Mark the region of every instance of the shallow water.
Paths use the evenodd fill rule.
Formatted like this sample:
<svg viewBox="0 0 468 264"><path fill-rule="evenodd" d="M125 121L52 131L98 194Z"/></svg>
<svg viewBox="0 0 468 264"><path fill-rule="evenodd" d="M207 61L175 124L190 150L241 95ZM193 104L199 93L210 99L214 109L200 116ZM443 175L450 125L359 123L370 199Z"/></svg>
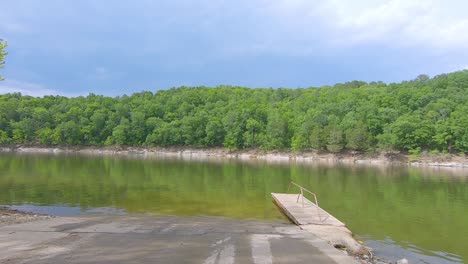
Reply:
<svg viewBox="0 0 468 264"><path fill-rule="evenodd" d="M376 167L316 164L274 164L262 162L240 162L231 160L217 161L189 161L165 159L149 159L107 156L0 154L0 205L11 205L21 209L58 215L74 215L82 213L132 213L147 212L155 214L188 216L199 215L211 215L231 217L272 220L285 218L272 202L270 192L286 192L290 181L294 181L315 192L322 207L344 222L367 245L373 247L378 255L392 259L408 258L411 263L468 263L468 170L426 169L401 166L388 166Z"/></svg>

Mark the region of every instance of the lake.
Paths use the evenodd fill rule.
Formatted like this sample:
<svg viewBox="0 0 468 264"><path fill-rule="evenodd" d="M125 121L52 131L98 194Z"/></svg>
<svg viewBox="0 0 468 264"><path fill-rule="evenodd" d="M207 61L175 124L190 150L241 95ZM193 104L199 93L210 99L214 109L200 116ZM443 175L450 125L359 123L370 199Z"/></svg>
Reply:
<svg viewBox="0 0 468 264"><path fill-rule="evenodd" d="M404 166L367 166L327 164L275 164L258 161L219 160L215 161L191 161L176 159L147 159L135 157L108 156L7 154L0 154L0 205L6 205L25 210L56 215L72 215L92 213L149 213L159 215L193 216L197 215L220 216L243 219L262 219L268 221L287 221L272 201L270 192L286 192L290 182L294 181L316 193L321 206L346 224L364 244L375 249L376 255L392 259L408 258L411 263L468 263L468 170L458 169L419 168Z"/></svg>

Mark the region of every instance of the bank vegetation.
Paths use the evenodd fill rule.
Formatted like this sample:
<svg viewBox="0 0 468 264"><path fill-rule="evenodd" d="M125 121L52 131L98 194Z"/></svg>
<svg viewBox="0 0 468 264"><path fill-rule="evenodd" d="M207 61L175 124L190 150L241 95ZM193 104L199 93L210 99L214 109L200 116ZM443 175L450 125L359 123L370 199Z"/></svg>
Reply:
<svg viewBox="0 0 468 264"><path fill-rule="evenodd" d="M256 149L267 151L325 151L333 153L348 152L408 152L415 155L422 153L452 153L464 156L468 151L468 70L431 77L422 74L413 80L390 84L356 81L317 88L293 89L250 88L229 86L207 87L182 87L154 92L143 92L115 97L110 97L93 94L83 97L45 96L41 98L22 95L18 93L0 95L0 145L24 144L50 146L116 146L214 148L222 147L231 150Z"/></svg>

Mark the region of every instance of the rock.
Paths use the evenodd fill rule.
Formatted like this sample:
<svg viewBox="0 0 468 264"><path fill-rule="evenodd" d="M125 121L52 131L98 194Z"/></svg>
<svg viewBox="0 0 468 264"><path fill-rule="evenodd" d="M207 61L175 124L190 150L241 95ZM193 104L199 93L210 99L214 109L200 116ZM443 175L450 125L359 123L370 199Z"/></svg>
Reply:
<svg viewBox="0 0 468 264"><path fill-rule="evenodd" d="M38 220L43 220L52 218L52 216L33 213L24 212L4 207L0 207L0 226L3 225L15 224L28 222Z"/></svg>
<svg viewBox="0 0 468 264"><path fill-rule="evenodd" d="M409 264L408 260L404 258L399 260L398 259L397 264Z"/></svg>

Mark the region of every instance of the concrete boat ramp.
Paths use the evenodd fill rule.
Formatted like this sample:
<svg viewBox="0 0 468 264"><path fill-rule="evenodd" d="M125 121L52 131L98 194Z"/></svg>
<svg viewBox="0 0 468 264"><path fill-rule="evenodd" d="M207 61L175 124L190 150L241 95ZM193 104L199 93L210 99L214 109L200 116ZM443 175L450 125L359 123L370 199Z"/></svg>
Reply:
<svg viewBox="0 0 468 264"><path fill-rule="evenodd" d="M0 263L32 263L36 264L81 263L166 263L232 264L237 263L243 264L306 263L358 263L355 259L336 249L325 241L289 223L231 219L220 217L190 217L135 215L93 215L95 216L61 217L18 224L0 225Z"/></svg>
<svg viewBox="0 0 468 264"><path fill-rule="evenodd" d="M336 263L359 263L357 260L334 247L335 243L346 243L343 239L347 237L352 239L350 233L342 223L308 200L293 194L273 194L274 199L299 226L284 222L232 219L220 217L191 217L136 215L90 215L74 217L60 217L17 224L0 224L0 263L28 263L41 264L70 263L159 263L242 264L246 263L261 264L287 263L294 264L317 263L331 264Z"/></svg>
<svg viewBox="0 0 468 264"><path fill-rule="evenodd" d="M303 230L305 230L339 248L344 248L353 253L364 253L368 250L365 248L353 238L352 233L349 229L346 228L345 224L329 213L319 207L318 200L316 194L291 181L288 190L295 187L300 191L296 194L284 193L273 193L271 194L274 200L284 214ZM313 202L306 198L305 193L312 197Z"/></svg>

